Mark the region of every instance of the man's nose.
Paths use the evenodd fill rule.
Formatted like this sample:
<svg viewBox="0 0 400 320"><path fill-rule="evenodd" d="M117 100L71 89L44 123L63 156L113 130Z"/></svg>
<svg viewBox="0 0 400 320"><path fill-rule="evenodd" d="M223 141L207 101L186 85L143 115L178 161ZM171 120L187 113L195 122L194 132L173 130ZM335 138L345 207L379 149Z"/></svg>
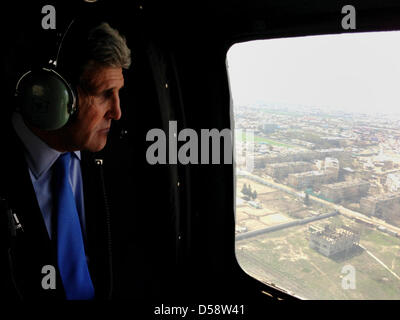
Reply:
<svg viewBox="0 0 400 320"><path fill-rule="evenodd" d="M114 94L111 103L109 114L109 117L114 120L118 120L121 118L122 114L120 106L120 102L119 93L117 92L115 93Z"/></svg>

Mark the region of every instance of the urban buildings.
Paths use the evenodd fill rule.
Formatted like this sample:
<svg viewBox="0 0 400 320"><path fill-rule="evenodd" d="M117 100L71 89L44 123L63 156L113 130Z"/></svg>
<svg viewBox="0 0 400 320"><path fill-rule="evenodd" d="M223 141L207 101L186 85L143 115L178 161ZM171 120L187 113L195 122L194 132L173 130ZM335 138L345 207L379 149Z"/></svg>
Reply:
<svg viewBox="0 0 400 320"><path fill-rule="evenodd" d="M326 225L324 229L321 229L314 226L310 226L308 232L309 243L309 247L316 250L327 257L331 257L335 255L342 254L346 255L353 248L358 245L360 238L359 232L354 231L349 228L344 226L339 228L331 227L333 226Z"/></svg>
<svg viewBox="0 0 400 320"><path fill-rule="evenodd" d="M400 203L400 193L389 193L387 194L382 194L369 196L361 199L360 202L360 210L361 212L371 216L375 216L379 218L385 219L389 218L391 214L395 213L400 215L400 212L398 211Z"/></svg>
<svg viewBox="0 0 400 320"><path fill-rule="evenodd" d="M342 200L350 200L354 202L359 201L361 197L366 196L368 192L369 188L369 183L365 181L346 181L340 182L325 185L321 186L320 190L320 194L325 198L331 201L335 202L339 202Z"/></svg>

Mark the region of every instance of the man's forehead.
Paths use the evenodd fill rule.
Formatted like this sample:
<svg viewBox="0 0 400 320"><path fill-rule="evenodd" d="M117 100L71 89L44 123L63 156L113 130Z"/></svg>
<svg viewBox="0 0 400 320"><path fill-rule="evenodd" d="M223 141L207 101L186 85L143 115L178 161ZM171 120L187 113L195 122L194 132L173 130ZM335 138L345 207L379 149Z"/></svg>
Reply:
<svg viewBox="0 0 400 320"><path fill-rule="evenodd" d="M93 88L97 88L116 87L123 86L124 82L124 76L123 78L122 67L98 66L93 66L85 70L82 75L82 79L89 85Z"/></svg>

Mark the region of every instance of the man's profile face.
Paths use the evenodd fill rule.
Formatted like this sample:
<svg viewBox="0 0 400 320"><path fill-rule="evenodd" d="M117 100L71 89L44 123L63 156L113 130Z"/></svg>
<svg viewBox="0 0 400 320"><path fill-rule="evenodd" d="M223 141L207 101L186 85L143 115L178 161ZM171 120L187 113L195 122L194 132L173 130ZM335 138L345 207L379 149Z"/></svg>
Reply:
<svg viewBox="0 0 400 320"><path fill-rule="evenodd" d="M124 79L121 67L113 67L92 65L88 68L86 68L81 77L81 85L77 86L78 100L78 113L68 129L72 145L75 150L88 150L94 152L99 151L104 148L107 141L107 137L111 124L111 120L117 120L121 118L121 113L119 95L119 90L124 86Z"/></svg>

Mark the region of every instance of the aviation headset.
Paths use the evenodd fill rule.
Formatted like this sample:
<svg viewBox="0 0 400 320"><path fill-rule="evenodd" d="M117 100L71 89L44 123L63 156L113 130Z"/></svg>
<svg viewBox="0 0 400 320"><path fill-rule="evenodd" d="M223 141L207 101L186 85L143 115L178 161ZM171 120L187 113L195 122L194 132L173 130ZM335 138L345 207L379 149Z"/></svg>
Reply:
<svg viewBox="0 0 400 320"><path fill-rule="evenodd" d="M19 111L27 122L36 127L45 130L55 130L63 127L77 110L77 105L76 96L73 89L67 80L57 71L57 65L60 52L65 37L74 22L73 19L62 36L55 59L51 59L48 63L48 65L35 67L22 75L16 84L15 95L17 99L17 111Z"/></svg>

